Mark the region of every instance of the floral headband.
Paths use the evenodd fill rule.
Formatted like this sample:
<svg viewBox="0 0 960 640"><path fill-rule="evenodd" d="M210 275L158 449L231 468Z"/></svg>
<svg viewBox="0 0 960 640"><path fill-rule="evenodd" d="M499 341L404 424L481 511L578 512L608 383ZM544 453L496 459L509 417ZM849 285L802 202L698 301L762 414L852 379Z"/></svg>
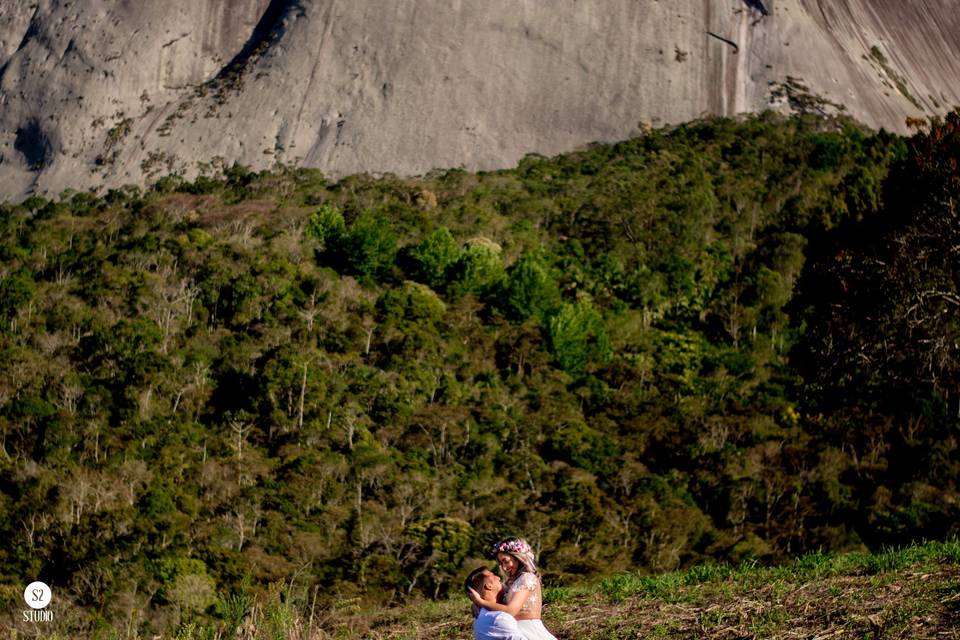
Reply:
<svg viewBox="0 0 960 640"><path fill-rule="evenodd" d="M499 542L493 545L493 553L505 553L526 554L531 553L531 548L525 540L518 539Z"/></svg>

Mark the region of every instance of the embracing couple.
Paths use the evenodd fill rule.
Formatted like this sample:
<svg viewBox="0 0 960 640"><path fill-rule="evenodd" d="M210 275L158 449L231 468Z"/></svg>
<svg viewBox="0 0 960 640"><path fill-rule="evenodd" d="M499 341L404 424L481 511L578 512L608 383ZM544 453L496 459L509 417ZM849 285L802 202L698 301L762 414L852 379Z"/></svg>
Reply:
<svg viewBox="0 0 960 640"><path fill-rule="evenodd" d="M542 601L542 585L530 545L523 539L510 537L494 545L498 563L505 576L505 583L486 567L477 568L468 576L465 586L467 593L473 604L475 640L557 640L545 627L541 619Z"/></svg>

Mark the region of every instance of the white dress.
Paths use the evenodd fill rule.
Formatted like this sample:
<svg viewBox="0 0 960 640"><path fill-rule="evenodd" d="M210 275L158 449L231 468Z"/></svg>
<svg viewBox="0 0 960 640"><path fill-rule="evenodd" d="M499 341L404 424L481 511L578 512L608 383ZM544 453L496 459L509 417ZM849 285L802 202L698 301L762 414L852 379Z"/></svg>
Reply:
<svg viewBox="0 0 960 640"><path fill-rule="evenodd" d="M546 628L539 618L534 620L518 620L517 623L520 631L526 640L557 640Z"/></svg>
<svg viewBox="0 0 960 640"><path fill-rule="evenodd" d="M504 600L509 603L515 593L521 590L527 590L531 592L527 597L518 614L534 615L536 619L517 620L518 627L527 640L558 640L546 628L540 618L542 607L542 588L539 576L529 572L522 572L507 582Z"/></svg>

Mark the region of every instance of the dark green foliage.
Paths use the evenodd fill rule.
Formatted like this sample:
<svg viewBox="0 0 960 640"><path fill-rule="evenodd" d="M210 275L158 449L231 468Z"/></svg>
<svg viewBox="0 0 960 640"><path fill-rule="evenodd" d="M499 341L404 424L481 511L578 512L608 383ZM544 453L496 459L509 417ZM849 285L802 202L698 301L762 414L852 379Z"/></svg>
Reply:
<svg viewBox="0 0 960 640"><path fill-rule="evenodd" d="M893 386L909 397L921 390L941 394L960 386L960 250L960 222L956 213L960 197L960 110L911 139L910 155L887 180L887 203L882 215L864 224L839 229L831 247L834 252L817 265L806 288L818 287L819 297L807 296L812 313L830 317L837 333L834 337L815 329L808 343L818 362L831 362L830 369L819 369L827 385L872 383L888 394ZM887 401L901 402L887 395Z"/></svg>
<svg viewBox="0 0 960 640"><path fill-rule="evenodd" d="M0 509L0 537L14 546L0 554L0 573L8 590L41 576L58 585L74 616L69 638L143 614L141 636L196 619L228 632L272 584L317 597L316 611L353 599L391 601L448 594L495 537L519 532L537 545L545 575L559 583L621 567L667 571L705 560L778 560L811 548L851 548L956 533L958 461L956 115L911 140L861 130L853 122L766 116L707 120L555 158L527 157L517 169L481 174L453 171L417 179L355 176L330 184L317 172L282 167L270 174L234 167L192 182L168 176L146 193L131 189L0 206ZM428 190L440 206L414 206Z"/></svg>
<svg viewBox="0 0 960 640"><path fill-rule="evenodd" d="M958 456L957 425L960 418L960 260L960 220L956 217L960 194L960 111L953 111L943 120L935 120L910 140L908 156L895 166L885 184L887 200L880 214L859 224L841 226L821 245L818 259L801 282L800 294L794 303L808 329L796 347L794 361L810 383L808 401L828 413L829 438L834 446L859 448L868 459L858 466L902 481L880 490L863 480L851 483L873 510L864 519L864 539L909 542L918 530L944 536L954 525L946 523L943 496L935 487L953 483ZM925 469L921 480L914 470Z"/></svg>
<svg viewBox="0 0 960 640"><path fill-rule="evenodd" d="M548 321L548 332L551 350L560 368L570 373L581 373L589 362L605 362L611 358L612 353L602 316L587 298L572 304L566 302Z"/></svg>
<svg viewBox="0 0 960 640"><path fill-rule="evenodd" d="M482 298L496 289L505 277L505 270L500 257L499 247L494 246L489 242L480 241L467 244L461 252L457 260L447 267L448 281L447 290L454 295L460 295L470 293Z"/></svg>
<svg viewBox="0 0 960 640"><path fill-rule="evenodd" d="M610 478L616 470L615 460L622 453L614 438L583 425L572 424L561 426L546 443L544 453L547 457L561 460L601 478Z"/></svg>
<svg viewBox="0 0 960 640"><path fill-rule="evenodd" d="M447 228L443 227L436 230L409 251L411 276L416 280L424 283L438 291L444 291L449 280L448 273L451 268L461 257L460 249Z"/></svg>
<svg viewBox="0 0 960 640"><path fill-rule="evenodd" d="M417 571L422 573L426 568L432 588L433 596L438 597L441 592L448 592L450 587L460 585L457 573L471 552L473 533L469 523L456 518L444 517L413 525L411 532L421 550Z"/></svg>
<svg viewBox="0 0 960 640"><path fill-rule="evenodd" d="M403 290L391 289L380 296L377 302L377 307L380 312L380 316L385 324L396 326L431 324L438 322L443 318L446 309L444 304L432 290L416 283L409 282L404 284Z"/></svg>
<svg viewBox="0 0 960 640"><path fill-rule="evenodd" d="M333 205L326 204L309 217L306 231L307 235L314 238L324 246L329 242L336 243L345 235L345 222L341 211Z"/></svg>
<svg viewBox="0 0 960 640"><path fill-rule="evenodd" d="M29 302L33 296L35 287L34 282L29 271L25 269L20 269L4 277L0 284L0 319L7 320L15 316L17 311Z"/></svg>
<svg viewBox="0 0 960 640"><path fill-rule="evenodd" d="M347 273L356 275L364 279L383 277L393 266L398 243L388 220L381 215L365 212L351 224L348 230L340 232L335 217L324 230L325 255L334 267Z"/></svg>
<svg viewBox="0 0 960 640"><path fill-rule="evenodd" d="M522 321L530 317L536 317L543 320L560 305L560 294L557 282L557 275L543 251L533 251L525 254L509 268L502 292L497 297L497 304L502 306L507 315L517 321Z"/></svg>

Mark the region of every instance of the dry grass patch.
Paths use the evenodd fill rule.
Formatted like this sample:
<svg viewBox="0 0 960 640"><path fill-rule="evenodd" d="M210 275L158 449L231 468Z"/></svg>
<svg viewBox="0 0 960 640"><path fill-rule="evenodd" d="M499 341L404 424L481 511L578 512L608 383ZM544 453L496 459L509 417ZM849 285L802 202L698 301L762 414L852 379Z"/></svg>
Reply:
<svg viewBox="0 0 960 640"><path fill-rule="evenodd" d="M789 566L774 568L739 567L698 567L686 572L654 576L625 575L611 578L594 587L551 589L547 593L548 606L543 616L546 624L560 640L617 640L657 638L694 638L713 640L805 639L810 640L880 639L925 640L960 638L960 544L927 545L875 555L808 556ZM466 598L355 618L340 628L340 637L416 640L430 638L471 638L471 631Z"/></svg>

